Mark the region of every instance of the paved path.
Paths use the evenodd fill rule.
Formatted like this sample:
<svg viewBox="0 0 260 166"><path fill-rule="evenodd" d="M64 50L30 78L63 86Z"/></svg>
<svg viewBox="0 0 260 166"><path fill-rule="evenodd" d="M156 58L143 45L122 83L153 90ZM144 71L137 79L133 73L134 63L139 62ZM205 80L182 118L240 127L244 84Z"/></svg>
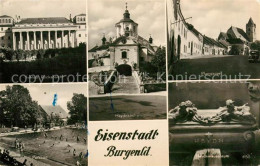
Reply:
<svg viewBox="0 0 260 166"><path fill-rule="evenodd" d="M140 92L139 86L138 86L137 82L133 76L122 76L118 77L118 79L119 81L114 84L112 89L112 93L120 93L135 94L139 94Z"/></svg>

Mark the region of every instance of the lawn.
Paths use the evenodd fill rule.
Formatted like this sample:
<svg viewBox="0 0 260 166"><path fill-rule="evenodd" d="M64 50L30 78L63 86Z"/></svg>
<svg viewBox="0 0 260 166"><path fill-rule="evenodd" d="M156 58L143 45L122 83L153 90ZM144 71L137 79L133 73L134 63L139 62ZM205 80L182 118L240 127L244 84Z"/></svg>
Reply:
<svg viewBox="0 0 260 166"><path fill-rule="evenodd" d="M166 96L139 95L123 96L115 96L109 97L111 96L102 97L90 98L89 113L89 118L91 121L104 120L143 120L162 119L166 119Z"/></svg>

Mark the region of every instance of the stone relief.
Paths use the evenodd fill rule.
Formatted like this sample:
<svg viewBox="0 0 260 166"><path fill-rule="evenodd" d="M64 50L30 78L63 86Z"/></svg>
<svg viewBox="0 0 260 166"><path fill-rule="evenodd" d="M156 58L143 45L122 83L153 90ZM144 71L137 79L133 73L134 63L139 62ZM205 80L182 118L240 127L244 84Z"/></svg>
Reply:
<svg viewBox="0 0 260 166"><path fill-rule="evenodd" d="M198 115L197 110L198 110L192 102L188 100L189 101L181 102L178 106L173 109L169 111L169 120L173 122L174 123L182 123L191 121L199 123L203 125L213 125L220 122L238 122L244 124L255 124L256 120L254 116L250 113L250 108L246 103L242 106L235 106L233 100L230 99L226 101L226 106L222 107L219 108L220 112L213 116L209 117L205 117Z"/></svg>

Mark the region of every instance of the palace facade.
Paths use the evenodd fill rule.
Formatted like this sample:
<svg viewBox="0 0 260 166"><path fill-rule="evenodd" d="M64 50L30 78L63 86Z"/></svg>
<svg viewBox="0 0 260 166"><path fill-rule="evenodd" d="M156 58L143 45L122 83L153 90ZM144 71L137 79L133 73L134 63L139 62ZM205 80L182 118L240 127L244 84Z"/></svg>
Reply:
<svg viewBox="0 0 260 166"><path fill-rule="evenodd" d="M19 50L17 49L27 50L52 49L74 47L79 46L80 43L86 43L86 14L81 14L77 15L73 18L68 19L64 17L57 17L35 18L25 18L21 19L20 16L16 16L16 19L6 15L0 17L0 48L11 48L14 50Z"/></svg>

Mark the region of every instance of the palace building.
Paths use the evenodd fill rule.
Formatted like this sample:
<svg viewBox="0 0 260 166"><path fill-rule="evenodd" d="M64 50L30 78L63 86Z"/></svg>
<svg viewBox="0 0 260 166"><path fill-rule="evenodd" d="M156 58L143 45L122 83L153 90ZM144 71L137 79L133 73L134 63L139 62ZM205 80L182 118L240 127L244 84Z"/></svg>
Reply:
<svg viewBox="0 0 260 166"><path fill-rule="evenodd" d="M153 38L151 37L147 40L140 36L138 32L138 25L135 21L130 18L130 13L128 10L126 5L125 11L121 20L115 24L116 32L116 37L108 39L104 35L102 39L102 45L93 47L88 51L89 67L89 72L96 72L101 71L114 70L118 66L122 65L126 65L135 70L138 70L140 63L145 61L150 62L155 54L158 47L153 44Z"/></svg>
<svg viewBox="0 0 260 166"><path fill-rule="evenodd" d="M0 17L0 47L5 48L11 48L14 50L19 50L17 49L27 50L52 49L74 47L79 46L80 43L86 43L86 14L81 14L69 19L62 17L58 17L36 18L25 18L21 19L18 15L15 20L12 17L4 15Z"/></svg>

